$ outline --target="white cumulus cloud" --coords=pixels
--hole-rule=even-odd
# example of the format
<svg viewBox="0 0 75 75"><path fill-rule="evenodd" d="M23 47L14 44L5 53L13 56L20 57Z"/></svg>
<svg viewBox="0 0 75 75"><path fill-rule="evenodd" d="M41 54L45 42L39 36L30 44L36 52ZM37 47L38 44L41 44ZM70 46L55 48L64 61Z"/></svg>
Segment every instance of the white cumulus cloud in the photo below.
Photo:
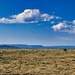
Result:
<svg viewBox="0 0 75 75"><path fill-rule="evenodd" d="M16 15L13 15L9 18L4 18L6 17L0 18L0 23L35 23L41 21L50 21L50 20L55 18L58 19L60 17L56 18L57 16L46 14L48 13L44 13L42 14L39 9L25 9L27 10L23 10L25 11Z"/></svg>
<svg viewBox="0 0 75 75"><path fill-rule="evenodd" d="M52 14L51 16L48 14L42 14L41 16L41 20L44 21L51 21L49 20L54 19L54 16Z"/></svg>
<svg viewBox="0 0 75 75"><path fill-rule="evenodd" d="M65 23L61 23L57 24L52 27L54 30L54 31L58 31L64 28L67 28L67 24Z"/></svg>
<svg viewBox="0 0 75 75"><path fill-rule="evenodd" d="M55 30L54 31L66 32L71 33L75 33L75 25L71 23L67 22L64 21L64 22L59 23L51 27Z"/></svg>

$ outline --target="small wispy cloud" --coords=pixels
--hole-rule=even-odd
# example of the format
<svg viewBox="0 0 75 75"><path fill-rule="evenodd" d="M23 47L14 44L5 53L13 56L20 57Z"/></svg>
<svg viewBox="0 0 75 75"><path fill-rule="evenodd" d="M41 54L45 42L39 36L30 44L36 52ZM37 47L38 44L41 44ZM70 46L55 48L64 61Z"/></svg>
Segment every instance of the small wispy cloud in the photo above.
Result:
<svg viewBox="0 0 75 75"><path fill-rule="evenodd" d="M53 24L56 22L54 21L49 22L52 24Z"/></svg>
<svg viewBox="0 0 75 75"><path fill-rule="evenodd" d="M72 22L68 21L64 21L57 24L53 26L52 27L54 31L65 32L71 33L75 33L75 29L74 20Z"/></svg>
<svg viewBox="0 0 75 75"><path fill-rule="evenodd" d="M75 25L75 20L73 20L72 23L73 24Z"/></svg>
<svg viewBox="0 0 75 75"><path fill-rule="evenodd" d="M41 26L43 24L37 24L37 26Z"/></svg>
<svg viewBox="0 0 75 75"><path fill-rule="evenodd" d="M66 36L57 36L59 37L55 37L58 39L67 41L70 40L68 41L72 40L75 40L75 36L68 36L70 37Z"/></svg>
<svg viewBox="0 0 75 75"><path fill-rule="evenodd" d="M50 21L52 19L57 18L55 19L60 19L60 17L58 16L52 15L45 13L42 14L39 9L25 9L27 10L23 10L25 11L16 15L12 15L10 18L6 18L4 17L0 18L0 23L35 23L41 21Z"/></svg>
<svg viewBox="0 0 75 75"><path fill-rule="evenodd" d="M63 19L61 17L57 16L54 17L57 19Z"/></svg>

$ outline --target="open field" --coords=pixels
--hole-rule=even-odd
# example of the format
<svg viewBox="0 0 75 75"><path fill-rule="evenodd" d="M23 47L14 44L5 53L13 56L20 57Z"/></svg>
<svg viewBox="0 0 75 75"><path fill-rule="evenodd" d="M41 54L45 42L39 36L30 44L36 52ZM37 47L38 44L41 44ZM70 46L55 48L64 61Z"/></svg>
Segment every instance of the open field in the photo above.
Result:
<svg viewBox="0 0 75 75"><path fill-rule="evenodd" d="M66 50L68 51L60 50L50 50L48 49L49 50L43 49L45 50L41 49L37 50L32 49L28 50L29 49L22 50L18 49L20 50L14 49L7 49L3 50L0 50L0 75L75 75L75 50Z"/></svg>

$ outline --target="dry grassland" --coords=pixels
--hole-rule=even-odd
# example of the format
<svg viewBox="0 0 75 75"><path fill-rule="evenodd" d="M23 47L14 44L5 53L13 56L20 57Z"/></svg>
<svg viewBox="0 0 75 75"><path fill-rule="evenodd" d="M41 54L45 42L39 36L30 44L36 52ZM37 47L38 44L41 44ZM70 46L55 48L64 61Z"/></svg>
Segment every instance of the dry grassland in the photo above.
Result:
<svg viewBox="0 0 75 75"><path fill-rule="evenodd" d="M0 75L75 75L75 50L66 50L68 51L60 50L55 50L43 49L45 50L41 49L35 49L37 50L33 49L26 49L22 50L18 49L20 50L14 49L7 49L3 50L4 49L0 50Z"/></svg>

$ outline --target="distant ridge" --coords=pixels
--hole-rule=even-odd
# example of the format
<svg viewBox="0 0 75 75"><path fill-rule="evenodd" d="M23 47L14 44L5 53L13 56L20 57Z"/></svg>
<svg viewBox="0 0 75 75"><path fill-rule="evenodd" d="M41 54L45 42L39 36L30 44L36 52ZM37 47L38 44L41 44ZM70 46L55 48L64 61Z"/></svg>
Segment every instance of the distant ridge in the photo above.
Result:
<svg viewBox="0 0 75 75"><path fill-rule="evenodd" d="M24 49L37 49L41 48L41 49L45 48L50 49L62 49L66 48L67 49L71 48L75 48L75 46L49 46L37 45L32 45L20 44L2 44L4 45L0 45L0 49L10 49L8 48L15 49L13 48L17 49L16 48L22 49L26 48Z"/></svg>
<svg viewBox="0 0 75 75"><path fill-rule="evenodd" d="M15 49L13 48L18 48L18 47L6 45L0 45L0 49L6 49L10 48Z"/></svg>

